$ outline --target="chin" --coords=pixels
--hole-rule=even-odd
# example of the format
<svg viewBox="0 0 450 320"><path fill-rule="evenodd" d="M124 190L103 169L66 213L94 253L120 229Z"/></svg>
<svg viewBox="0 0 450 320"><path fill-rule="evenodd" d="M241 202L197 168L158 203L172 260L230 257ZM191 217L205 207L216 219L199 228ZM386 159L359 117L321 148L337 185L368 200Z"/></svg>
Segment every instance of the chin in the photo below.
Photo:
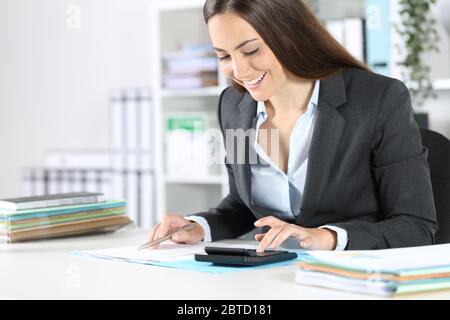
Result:
<svg viewBox="0 0 450 320"><path fill-rule="evenodd" d="M266 94L268 93L258 92L252 92L252 91L247 89L247 90L250 94L254 100L259 101L266 101L270 99L270 95Z"/></svg>

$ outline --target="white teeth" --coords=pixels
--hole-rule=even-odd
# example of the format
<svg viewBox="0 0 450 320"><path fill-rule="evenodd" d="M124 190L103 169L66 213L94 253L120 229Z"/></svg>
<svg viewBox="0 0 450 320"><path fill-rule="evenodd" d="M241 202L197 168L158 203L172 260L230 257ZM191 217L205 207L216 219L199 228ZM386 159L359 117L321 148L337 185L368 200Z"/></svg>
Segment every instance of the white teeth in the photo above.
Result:
<svg viewBox="0 0 450 320"><path fill-rule="evenodd" d="M264 77L266 73L265 72L262 76L254 80L248 81L244 81L245 84L252 86L258 84Z"/></svg>

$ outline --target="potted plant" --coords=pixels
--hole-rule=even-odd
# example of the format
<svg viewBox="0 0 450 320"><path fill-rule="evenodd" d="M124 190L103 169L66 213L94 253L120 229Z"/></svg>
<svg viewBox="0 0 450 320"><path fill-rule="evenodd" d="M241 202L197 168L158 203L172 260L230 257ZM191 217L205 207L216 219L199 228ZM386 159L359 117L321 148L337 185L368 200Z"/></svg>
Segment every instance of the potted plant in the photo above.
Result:
<svg viewBox="0 0 450 320"><path fill-rule="evenodd" d="M439 52L437 45L439 38L436 28L436 21L431 14L431 8L436 2L436 0L399 0L399 4L400 24L396 26L397 31L403 41L405 51L403 60L399 62L402 72L402 76L409 88L411 93L413 105L416 111L415 116L417 121L421 127L428 128L428 115L423 112L417 112L424 104L428 98L436 96L433 90L433 85L430 76L430 68L425 62L423 58L425 53L434 52Z"/></svg>

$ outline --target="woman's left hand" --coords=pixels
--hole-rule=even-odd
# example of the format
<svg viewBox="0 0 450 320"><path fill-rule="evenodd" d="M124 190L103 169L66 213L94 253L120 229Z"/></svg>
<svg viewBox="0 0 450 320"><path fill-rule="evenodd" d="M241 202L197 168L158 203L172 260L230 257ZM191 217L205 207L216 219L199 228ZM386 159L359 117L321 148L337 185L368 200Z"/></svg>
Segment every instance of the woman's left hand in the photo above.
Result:
<svg viewBox="0 0 450 320"><path fill-rule="evenodd" d="M255 239L260 242L256 252L263 252L266 248L275 249L279 247L287 238L292 237L298 239L300 247L304 249L321 250L334 250L336 247L337 239L337 235L335 231L325 228L321 229L317 228L304 228L294 224L290 224L272 216L268 216L258 220L253 224L257 227L269 226L271 228L267 233L261 234L256 234Z"/></svg>

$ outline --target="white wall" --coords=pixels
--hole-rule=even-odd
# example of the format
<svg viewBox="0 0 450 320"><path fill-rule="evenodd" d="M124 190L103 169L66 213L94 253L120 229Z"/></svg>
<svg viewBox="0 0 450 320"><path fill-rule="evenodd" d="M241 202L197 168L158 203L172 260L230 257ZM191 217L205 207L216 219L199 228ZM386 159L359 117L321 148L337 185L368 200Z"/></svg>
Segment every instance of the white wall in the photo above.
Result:
<svg viewBox="0 0 450 320"><path fill-rule="evenodd" d="M109 147L107 100L109 92L112 88L126 86L150 86L149 54L148 7L152 1L145 0L0 0L0 146L1 150L0 169L0 198L20 195L22 191L20 181L21 167L43 165L45 152L49 149L105 149ZM81 23L79 29L71 29L77 25L71 24L74 12L65 12L72 5L80 9Z"/></svg>

